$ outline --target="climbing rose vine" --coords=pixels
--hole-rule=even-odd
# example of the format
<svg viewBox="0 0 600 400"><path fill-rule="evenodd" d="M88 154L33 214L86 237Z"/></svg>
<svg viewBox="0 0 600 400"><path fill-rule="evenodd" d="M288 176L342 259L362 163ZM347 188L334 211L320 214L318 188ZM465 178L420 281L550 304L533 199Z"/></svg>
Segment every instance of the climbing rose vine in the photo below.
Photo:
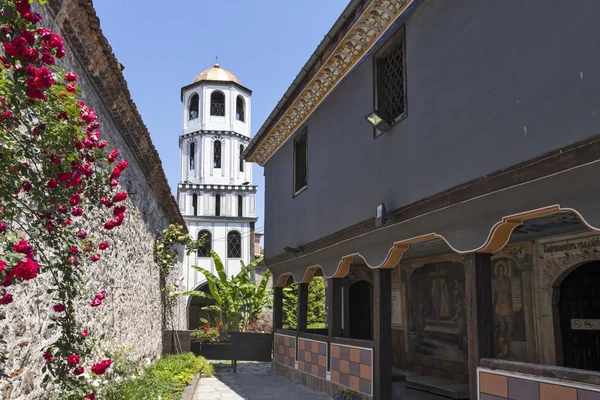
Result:
<svg viewBox="0 0 600 400"><path fill-rule="evenodd" d="M53 324L61 336L38 357L46 363L41 372L45 374L44 382L52 381L61 399L91 399L95 397L90 381L96 375L102 375L111 365L111 359L94 359L94 345L85 322L76 318L77 304L101 309L102 303L110 294L98 286L95 296L84 293L85 269L98 268L104 251L112 244L103 238L104 233L120 226L125 219L127 192L120 189L118 179L129 164L126 160L119 160L119 152L101 138L100 125L94 110L78 99L80 94L75 73L66 71L57 64L65 55L64 40L52 31L39 26L42 17L33 11L29 0L0 0L0 307L9 307L22 291L16 289L25 281L35 280L42 272L51 279L47 296L38 300L41 307L47 309ZM7 359L4 350L1 362ZM7 375L0 364L0 373Z"/></svg>

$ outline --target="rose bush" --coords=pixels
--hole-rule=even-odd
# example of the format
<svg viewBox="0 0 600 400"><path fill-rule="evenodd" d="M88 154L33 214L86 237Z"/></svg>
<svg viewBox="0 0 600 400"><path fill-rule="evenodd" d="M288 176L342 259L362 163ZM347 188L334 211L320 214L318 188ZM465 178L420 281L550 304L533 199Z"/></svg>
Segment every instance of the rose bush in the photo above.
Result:
<svg viewBox="0 0 600 400"><path fill-rule="evenodd" d="M94 110L78 99L80 95L76 73L63 70L57 63L66 54L63 38L48 29L38 26L43 18L33 11L29 0L0 0L0 284L0 305L7 308L16 298L15 287L44 273L53 279L46 298L38 300L50 310L49 316L60 333L60 337L39 356L45 358L44 382L52 381L61 398L70 399L95 398L89 379L90 371L101 376L111 366L111 359L93 360L94 343L85 328L86 322L76 319L76 311L85 283L84 268L97 268L104 250L115 244L102 239L105 231L115 229L124 222L126 209L122 202L127 199L127 192L120 189L118 180L129 164L126 160L118 161L120 151L109 147L107 141L101 139L100 124ZM98 287L96 298L86 300L90 307L100 307L105 297L111 295ZM5 350L0 362L7 360ZM6 376L3 366L0 373Z"/></svg>

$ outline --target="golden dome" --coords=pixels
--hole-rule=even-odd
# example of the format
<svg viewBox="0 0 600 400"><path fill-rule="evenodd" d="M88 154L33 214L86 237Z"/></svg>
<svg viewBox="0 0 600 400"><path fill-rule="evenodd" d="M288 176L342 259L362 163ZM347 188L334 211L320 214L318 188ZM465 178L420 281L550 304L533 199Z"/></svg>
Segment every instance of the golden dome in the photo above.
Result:
<svg viewBox="0 0 600 400"><path fill-rule="evenodd" d="M213 68L209 68L197 75L193 82L194 83L207 80L208 81L213 81L234 82L241 85L241 83L237 77L226 69L221 68L217 62Z"/></svg>

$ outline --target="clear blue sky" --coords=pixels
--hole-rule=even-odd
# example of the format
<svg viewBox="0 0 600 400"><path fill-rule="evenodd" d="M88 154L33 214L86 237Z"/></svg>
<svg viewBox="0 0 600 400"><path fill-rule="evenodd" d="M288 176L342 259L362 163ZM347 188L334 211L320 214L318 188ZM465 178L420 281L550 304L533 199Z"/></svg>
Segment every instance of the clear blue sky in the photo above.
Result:
<svg viewBox="0 0 600 400"><path fill-rule="evenodd" d="M181 0L177 1L139 0L95 0L94 5L101 22L101 27L119 61L125 66L124 74L133 98L151 134L153 142L159 153L172 190L175 195L179 176L179 159L178 136L182 133L180 89L191 82L196 75L215 63L214 55L218 53L220 65L235 74L245 86L252 90L252 131L254 135L268 116L307 60L344 9L349 0ZM264 227L264 186L263 169L255 164L253 168L253 182L260 186L257 197L258 229Z"/></svg>

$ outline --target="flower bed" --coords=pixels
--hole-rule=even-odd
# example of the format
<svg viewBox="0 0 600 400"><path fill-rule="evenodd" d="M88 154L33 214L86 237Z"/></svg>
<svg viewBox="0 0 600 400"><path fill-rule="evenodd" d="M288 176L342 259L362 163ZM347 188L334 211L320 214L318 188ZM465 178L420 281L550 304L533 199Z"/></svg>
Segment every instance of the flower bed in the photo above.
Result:
<svg viewBox="0 0 600 400"><path fill-rule="evenodd" d="M211 376L214 372L212 366L202 357L194 356L191 352L186 354L166 356L132 377L116 385L112 384L101 389L104 394L101 398L108 400L127 399L133 400L152 399L181 399L185 387L191 383L195 375L201 371L202 376Z"/></svg>

